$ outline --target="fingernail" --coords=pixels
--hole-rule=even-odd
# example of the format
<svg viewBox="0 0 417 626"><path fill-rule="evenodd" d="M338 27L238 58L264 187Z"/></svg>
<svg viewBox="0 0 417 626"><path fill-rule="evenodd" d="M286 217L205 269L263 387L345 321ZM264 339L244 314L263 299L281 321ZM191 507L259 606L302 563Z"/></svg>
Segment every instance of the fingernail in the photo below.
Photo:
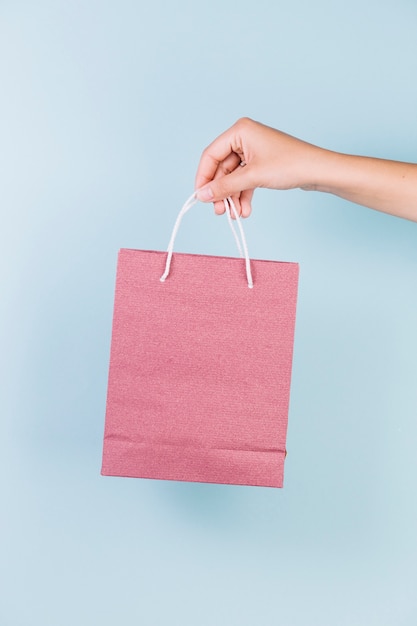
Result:
<svg viewBox="0 0 417 626"><path fill-rule="evenodd" d="M203 202L208 202L212 200L214 196L212 189L209 187L203 187L203 188L197 191L197 199Z"/></svg>

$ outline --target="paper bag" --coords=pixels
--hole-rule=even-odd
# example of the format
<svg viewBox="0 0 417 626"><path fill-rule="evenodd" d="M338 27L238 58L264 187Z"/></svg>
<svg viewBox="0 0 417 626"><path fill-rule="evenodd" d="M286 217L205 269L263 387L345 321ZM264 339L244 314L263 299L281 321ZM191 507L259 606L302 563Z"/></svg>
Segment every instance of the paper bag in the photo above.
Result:
<svg viewBox="0 0 417 626"><path fill-rule="evenodd" d="M251 260L253 288L248 290L243 260L236 258L174 253L168 280L159 282L166 260L166 252L121 249L118 260L102 468L103 475L261 486L282 487L286 444L299 264Z"/></svg>

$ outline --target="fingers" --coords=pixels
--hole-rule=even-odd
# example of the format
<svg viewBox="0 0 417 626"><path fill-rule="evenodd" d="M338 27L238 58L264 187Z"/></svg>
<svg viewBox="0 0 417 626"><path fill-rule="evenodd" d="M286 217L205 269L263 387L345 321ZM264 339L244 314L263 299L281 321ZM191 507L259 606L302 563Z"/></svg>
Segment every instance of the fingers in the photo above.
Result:
<svg viewBox="0 0 417 626"><path fill-rule="evenodd" d="M243 217L248 217L251 212L251 202L254 191L254 185L251 183L250 166L240 167L238 166L231 174L222 176L220 175L203 188L197 190L197 197L200 201L207 202L213 202L216 214L220 215L225 212L223 200L231 195L239 215Z"/></svg>
<svg viewBox="0 0 417 626"><path fill-rule="evenodd" d="M222 215L226 211L225 207L224 200L222 200L214 202L214 209L216 214L218 215ZM242 213L240 201L240 197L238 196L233 196L232 199L235 206L237 212L239 216L242 216ZM235 215L233 211L230 212L232 219L235 219Z"/></svg>
<svg viewBox="0 0 417 626"><path fill-rule="evenodd" d="M254 193L254 189L250 189L242 192L240 198L240 204L241 210L240 214L244 219L250 216L252 208L251 201L252 203L252 198Z"/></svg>
<svg viewBox="0 0 417 626"><path fill-rule="evenodd" d="M212 180L218 180L224 176L226 176L233 172L240 164L240 157L235 153L230 153L218 166L216 172ZM225 209L223 199L214 203L214 209L216 214L220 215L224 213Z"/></svg>
<svg viewBox="0 0 417 626"><path fill-rule="evenodd" d="M230 174L235 171L238 166L240 165L241 161L239 156L235 153L230 153L223 161L219 163L216 171L214 175L211 180L217 180L222 177Z"/></svg>
<svg viewBox="0 0 417 626"><path fill-rule="evenodd" d="M207 202L217 202L229 196L235 196L240 197L242 191L253 189L257 185L253 185L251 181L251 166L246 166L244 167L237 167L232 173L213 179L207 184L197 190L197 197L200 201Z"/></svg>
<svg viewBox="0 0 417 626"><path fill-rule="evenodd" d="M253 208L251 204L254 192L254 188L249 190L246 190L239 194L231 196L239 216L245 218L249 217ZM214 210L217 215L222 215L225 211L224 200L219 200L214 202ZM235 219L233 211L232 213L232 219Z"/></svg>
<svg viewBox="0 0 417 626"><path fill-rule="evenodd" d="M196 176L195 187L197 189L205 185L213 179L220 165L233 155L233 159L239 162L243 159L243 151L240 145L236 141L234 128L233 126L214 140L204 151L201 157Z"/></svg>
<svg viewBox="0 0 417 626"><path fill-rule="evenodd" d="M245 156L244 143L248 128L252 128L255 122L246 118L242 118L210 144L203 152L196 175L197 198L204 202L213 202L216 214L223 214L225 210L223 200L227 197L232 197L239 215L246 217L251 214L251 202L255 185L251 183L251 174L253 168L248 166L251 160L250 154ZM246 167L240 167L244 162Z"/></svg>
<svg viewBox="0 0 417 626"><path fill-rule="evenodd" d="M250 216L252 208L251 203L254 192L253 188L250 190L246 190L241 193L240 196L231 196L238 214L241 218L246 218ZM235 219L234 212L231 212L232 219ZM225 207L223 201L221 204Z"/></svg>

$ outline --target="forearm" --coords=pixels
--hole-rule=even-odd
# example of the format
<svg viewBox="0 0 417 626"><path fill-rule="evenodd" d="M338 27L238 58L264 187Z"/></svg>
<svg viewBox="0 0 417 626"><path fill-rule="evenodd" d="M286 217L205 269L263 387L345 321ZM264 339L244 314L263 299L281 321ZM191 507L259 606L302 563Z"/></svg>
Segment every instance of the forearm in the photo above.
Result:
<svg viewBox="0 0 417 626"><path fill-rule="evenodd" d="M361 205L411 220L417 221L417 164L399 162L373 158L341 154L324 150L320 150L318 158L319 167L316 172L316 181L311 185L307 185L305 189L313 189L334 194Z"/></svg>

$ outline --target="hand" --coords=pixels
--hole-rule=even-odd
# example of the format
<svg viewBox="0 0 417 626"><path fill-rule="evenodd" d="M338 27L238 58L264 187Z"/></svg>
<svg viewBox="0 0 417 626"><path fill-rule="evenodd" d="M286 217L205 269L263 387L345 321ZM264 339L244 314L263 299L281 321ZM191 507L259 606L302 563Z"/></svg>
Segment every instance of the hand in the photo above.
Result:
<svg viewBox="0 0 417 626"><path fill-rule="evenodd" d="M238 212L242 217L249 217L251 210L251 201L256 186L274 189L314 188L315 176L320 161L326 151L274 129L247 118L241 118L231 128L222 134L204 150L198 168L195 185L198 199L204 202L214 202L216 214L221 214L225 211L223 199L232 196Z"/></svg>
<svg viewBox="0 0 417 626"><path fill-rule="evenodd" d="M196 177L197 198L204 202L212 201L218 214L224 213L223 199L231 196L240 215L247 218L250 214L253 192L256 187L260 187L283 190L297 188L327 192L364 206L417 222L417 164L344 154L323 149L247 118L242 118L205 149L202 155Z"/></svg>

